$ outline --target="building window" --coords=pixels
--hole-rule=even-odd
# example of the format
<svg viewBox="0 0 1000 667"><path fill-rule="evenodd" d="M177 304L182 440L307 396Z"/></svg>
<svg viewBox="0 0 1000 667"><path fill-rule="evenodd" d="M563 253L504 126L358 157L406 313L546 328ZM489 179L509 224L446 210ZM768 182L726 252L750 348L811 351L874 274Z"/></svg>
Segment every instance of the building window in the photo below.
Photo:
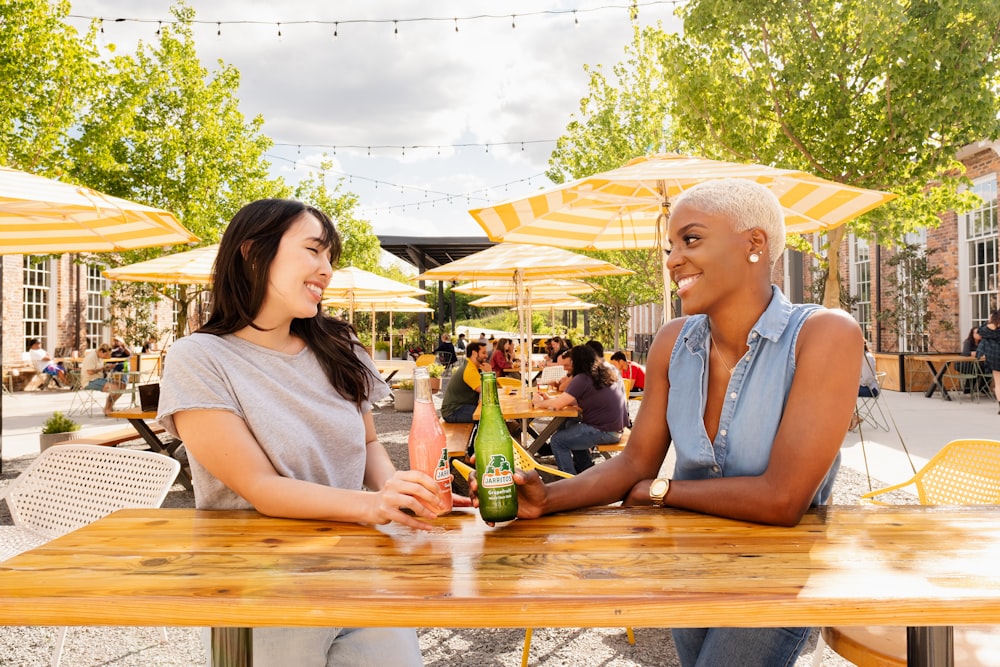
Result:
<svg viewBox="0 0 1000 667"><path fill-rule="evenodd" d="M853 310L855 318L860 325L866 340L871 340L872 314L871 291L871 272L870 249L868 240L854 236L851 248L852 261L851 268L851 282L854 288L853 293L854 305Z"/></svg>
<svg viewBox="0 0 1000 667"><path fill-rule="evenodd" d="M974 184L972 189L982 200L982 205L963 216L968 254L968 289L970 304L971 326L978 327L986 323L992 312L998 308L997 290L998 260L997 180L994 175L989 179Z"/></svg>
<svg viewBox="0 0 1000 667"><path fill-rule="evenodd" d="M107 325L106 320L106 293L108 289L108 281L102 274L103 267L98 265L88 265L86 281L86 301L85 320L87 349L94 349L104 342L108 342L106 336Z"/></svg>
<svg viewBox="0 0 1000 667"><path fill-rule="evenodd" d="M27 341L33 338L38 338L46 350L50 350L49 331L49 323L51 284L51 261L42 257L25 255L23 259L23 317L24 337L22 350L27 350Z"/></svg>

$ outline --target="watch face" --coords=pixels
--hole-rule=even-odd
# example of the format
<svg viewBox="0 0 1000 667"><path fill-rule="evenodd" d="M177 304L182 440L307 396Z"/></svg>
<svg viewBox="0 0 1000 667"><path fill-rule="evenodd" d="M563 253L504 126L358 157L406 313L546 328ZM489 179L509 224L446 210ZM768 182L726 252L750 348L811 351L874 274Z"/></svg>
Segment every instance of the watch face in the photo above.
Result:
<svg viewBox="0 0 1000 667"><path fill-rule="evenodd" d="M662 497L665 493L667 489L667 484L666 480L662 479L657 479L652 482L650 489L650 493L651 497Z"/></svg>

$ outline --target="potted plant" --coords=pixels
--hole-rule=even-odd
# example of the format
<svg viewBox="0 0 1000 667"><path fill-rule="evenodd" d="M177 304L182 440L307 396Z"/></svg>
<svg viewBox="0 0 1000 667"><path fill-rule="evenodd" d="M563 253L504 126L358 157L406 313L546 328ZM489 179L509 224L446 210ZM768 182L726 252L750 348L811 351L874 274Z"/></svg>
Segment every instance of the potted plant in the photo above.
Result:
<svg viewBox="0 0 1000 667"><path fill-rule="evenodd" d="M55 411L52 416L43 423L42 429L40 435L40 451L44 451L55 444L68 440L79 438L78 430L82 427L77 422L65 416L62 412Z"/></svg>
<svg viewBox="0 0 1000 667"><path fill-rule="evenodd" d="M397 411L406 412L412 412L414 407L414 385L412 379L406 379L398 382L393 388L394 406Z"/></svg>
<svg viewBox="0 0 1000 667"><path fill-rule="evenodd" d="M430 386L433 393L440 391L441 385L441 377L445 368L442 364L436 363L432 363L427 366L428 374L430 378Z"/></svg>
<svg viewBox="0 0 1000 667"><path fill-rule="evenodd" d="M389 346L387 341L377 340L374 344L374 360L388 360Z"/></svg>

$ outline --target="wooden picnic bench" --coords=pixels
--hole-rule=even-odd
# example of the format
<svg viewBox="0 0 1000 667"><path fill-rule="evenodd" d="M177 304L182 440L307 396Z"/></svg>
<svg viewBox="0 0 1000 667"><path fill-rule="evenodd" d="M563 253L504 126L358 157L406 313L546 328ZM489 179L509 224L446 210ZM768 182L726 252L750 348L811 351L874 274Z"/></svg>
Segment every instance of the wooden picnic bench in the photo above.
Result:
<svg viewBox="0 0 1000 667"><path fill-rule="evenodd" d="M100 433L90 436L68 440L57 443L57 445L70 444L87 444L103 446L117 446L129 441L143 439L143 436L134 428L130 426L111 431ZM165 429L158 424L154 423L149 425L151 431L156 434L162 433Z"/></svg>

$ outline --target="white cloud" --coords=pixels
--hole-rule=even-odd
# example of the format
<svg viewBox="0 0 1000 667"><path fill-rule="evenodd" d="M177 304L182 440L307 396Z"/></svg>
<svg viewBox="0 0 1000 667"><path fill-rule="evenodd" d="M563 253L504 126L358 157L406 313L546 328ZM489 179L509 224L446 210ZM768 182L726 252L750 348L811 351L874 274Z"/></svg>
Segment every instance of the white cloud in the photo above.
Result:
<svg viewBox="0 0 1000 667"><path fill-rule="evenodd" d="M548 183L541 177L554 144L451 148L452 144L555 139L560 135L588 91L584 64L610 66L622 58L633 31L625 9L583 10L611 4L596 0L528 1L449 0L432 3L304 0L287 4L266 0L187 0L199 19L211 22L194 28L200 56L207 67L215 70L219 59L241 70L240 105L247 117L263 115L267 134L278 143L294 144L272 148L274 171L293 183L308 172L302 164L317 164L324 151L337 162L334 170L354 176L343 187L357 193L365 210L382 212L368 216L379 234L478 235L482 233L466 209L526 194ZM170 20L170 0L72 0L72 14ZM456 34L454 22L400 22L395 36L392 23L358 24L347 20L520 14L555 9L579 9L575 26L572 14L525 16L492 20L461 20ZM119 52L131 52L138 38L153 42L157 23L105 22L106 39L117 44ZM671 4L640 8L640 20L644 25L661 19L675 26ZM342 20L335 39L332 25L293 25L292 20ZM222 25L220 38L215 21L264 20L267 25ZM430 204L445 196L398 186L410 186L459 196ZM380 149L376 145L411 146L420 144L432 148ZM308 144L340 146L335 152ZM277 21L283 22L279 41Z"/></svg>

